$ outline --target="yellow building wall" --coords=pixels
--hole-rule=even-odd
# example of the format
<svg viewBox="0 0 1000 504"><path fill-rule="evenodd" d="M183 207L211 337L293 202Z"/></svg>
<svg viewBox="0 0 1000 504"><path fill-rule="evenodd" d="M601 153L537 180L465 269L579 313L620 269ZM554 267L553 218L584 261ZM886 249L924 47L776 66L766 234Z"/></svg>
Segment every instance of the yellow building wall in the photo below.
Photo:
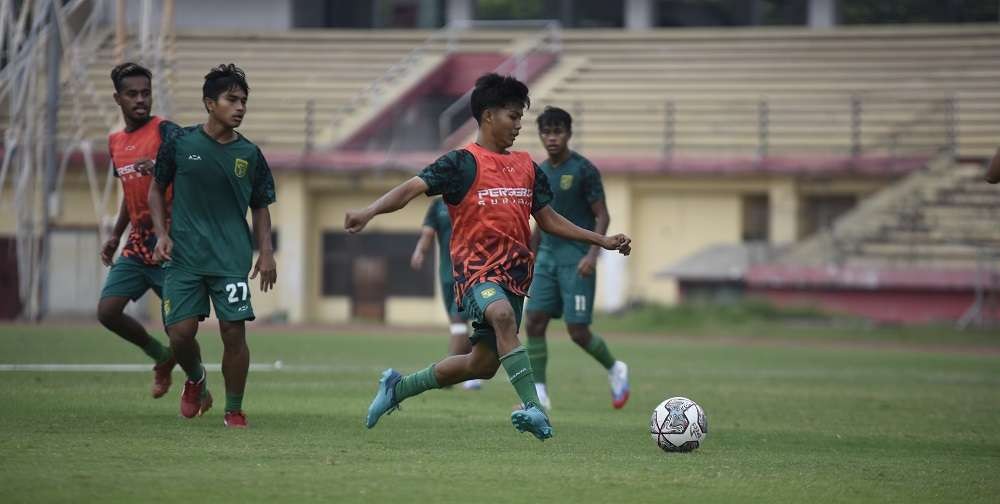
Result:
<svg viewBox="0 0 1000 504"><path fill-rule="evenodd" d="M316 280L310 287L310 302L306 319L323 322L341 322L350 320L351 305L348 296L322 296L322 235L326 231L342 232L346 210L365 207L394 186L410 177L408 174L389 173L361 179L344 176L328 177L324 180L314 180L308 185L313 189L309 194L312 211L312 230L310 234L309 273ZM386 322L392 324L446 325L448 321L444 309L439 286L435 285L433 297L389 297L386 306ZM419 232L428 206L432 200L426 197L418 197L403 209L393 213L378 216L369 223L363 232L394 231Z"/></svg>
<svg viewBox="0 0 1000 504"><path fill-rule="evenodd" d="M669 304L677 302L677 287L675 281L656 277L657 272L710 244L722 242L739 242L741 230L741 199L738 193L719 194L714 192L685 189L646 190L637 190L633 208L633 216L635 223L635 248L630 262L631 296L654 303Z"/></svg>

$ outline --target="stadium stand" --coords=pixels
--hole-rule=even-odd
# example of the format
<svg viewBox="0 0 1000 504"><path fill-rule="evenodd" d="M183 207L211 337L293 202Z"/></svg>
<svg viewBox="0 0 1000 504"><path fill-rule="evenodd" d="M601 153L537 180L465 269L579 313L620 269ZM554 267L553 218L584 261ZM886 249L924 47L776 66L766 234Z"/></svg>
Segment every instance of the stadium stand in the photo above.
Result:
<svg viewBox="0 0 1000 504"><path fill-rule="evenodd" d="M994 119L1000 110L1000 93L994 85L1000 73L1000 29L993 25L972 27L940 27L842 28L831 31L800 29L612 31L567 31L563 39L565 59L575 62L573 69L544 89L535 88L535 115L547 105L563 106L578 116L577 140L588 152L640 156L671 154L719 157L761 154L761 123L766 124L766 155L813 154L841 155L852 151L852 134L856 133L863 153L899 154L947 144L951 133L961 155L986 155L994 149L1000 126ZM535 133L530 123L523 133ZM766 114L762 117L762 102L766 102Z"/></svg>
<svg viewBox="0 0 1000 504"><path fill-rule="evenodd" d="M173 109L172 119L183 124L193 124L204 120L200 86L204 75L211 67L224 62L235 62L247 72L251 87L250 118L241 131L265 149L301 152L306 142L306 110L308 101L313 100L314 134L318 137L335 133L327 131L336 120L362 112L367 108L391 103L391 96L409 85L448 51L495 51L510 44L514 35L497 31L465 31L449 36L431 37L432 33L425 31L380 31L377 36L361 31L299 31L248 34L213 31L180 32L171 51L174 64L168 66L168 73L157 80L157 85L167 86ZM113 39L109 35L102 43L87 73L97 93L96 100L83 108L87 136L103 146L109 128L118 120L118 111L106 97L111 91L108 73L114 58ZM69 109L63 109L63 130L77 127ZM126 54L138 54L137 44L133 40ZM377 81L376 95L364 92Z"/></svg>
<svg viewBox="0 0 1000 504"><path fill-rule="evenodd" d="M1000 236L996 231L996 223L1000 217L1000 194L981 183L983 167L977 163L953 164L946 159L939 159L924 170L912 174L893 186L868 199L837 221L831 229L820 233L802 243L780 260L786 264L814 265L833 264L845 267L924 268L935 269L974 269L982 256L1000 257Z"/></svg>
<svg viewBox="0 0 1000 504"><path fill-rule="evenodd" d="M846 28L829 31L794 29L660 30L640 32L569 30L562 32L563 58L533 89L535 103L522 133L535 134L531 121L547 104L565 107L577 116L577 144L589 153L637 157L686 156L719 158L770 155L832 155L925 153L952 142L961 156L989 155L999 134L1000 93L994 85L1000 74L1000 31L995 24L958 27L913 26ZM300 152L307 142L307 102L312 101L312 135L326 141L351 135L352 130L330 131L338 123L354 130L365 126L362 119L420 81L447 52L508 52L517 45L518 32L470 29L448 39L426 31L379 31L377 38L368 32L291 30L250 35L215 31L181 32L176 37L166 78L158 83L167 86L174 118L182 123L198 122L202 114L198 84L211 65L235 60L248 72L252 88L253 119L243 128L247 136L266 148ZM109 33L89 65L88 75L97 96L82 108L87 137L101 141L117 120L117 112L104 98L114 47ZM64 129L78 125L67 106L61 116Z"/></svg>

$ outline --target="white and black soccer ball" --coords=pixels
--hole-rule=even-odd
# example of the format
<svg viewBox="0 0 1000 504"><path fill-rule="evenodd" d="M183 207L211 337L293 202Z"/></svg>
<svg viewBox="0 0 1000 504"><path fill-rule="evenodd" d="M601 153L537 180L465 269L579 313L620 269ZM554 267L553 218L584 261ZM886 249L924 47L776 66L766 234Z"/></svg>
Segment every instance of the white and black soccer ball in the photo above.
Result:
<svg viewBox="0 0 1000 504"><path fill-rule="evenodd" d="M650 425L651 437L662 450L669 452L687 452L698 448L708 433L707 419L703 410L696 402L684 397L672 397L662 402L653 409Z"/></svg>

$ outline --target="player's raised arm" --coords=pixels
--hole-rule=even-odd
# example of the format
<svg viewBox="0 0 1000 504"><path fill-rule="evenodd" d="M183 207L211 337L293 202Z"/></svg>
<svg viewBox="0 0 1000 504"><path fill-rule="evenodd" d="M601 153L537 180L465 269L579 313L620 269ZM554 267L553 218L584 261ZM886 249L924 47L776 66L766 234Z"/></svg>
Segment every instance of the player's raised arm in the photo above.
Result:
<svg viewBox="0 0 1000 504"><path fill-rule="evenodd" d="M345 216L345 230L352 234L357 233L364 229L368 222L377 215L396 211L404 207L410 201L428 190L428 185L419 177L415 176L386 193L364 209L358 210L349 210Z"/></svg>
<svg viewBox="0 0 1000 504"><path fill-rule="evenodd" d="M610 236L604 236L577 226L556 212L546 205L533 214L538 225L545 232L567 239L596 245L608 250L616 250L625 255L629 255L631 239L622 233Z"/></svg>
<svg viewBox="0 0 1000 504"><path fill-rule="evenodd" d="M986 181L991 184L995 184L1000 183L1000 149L999 147L991 162L988 169L986 176Z"/></svg>

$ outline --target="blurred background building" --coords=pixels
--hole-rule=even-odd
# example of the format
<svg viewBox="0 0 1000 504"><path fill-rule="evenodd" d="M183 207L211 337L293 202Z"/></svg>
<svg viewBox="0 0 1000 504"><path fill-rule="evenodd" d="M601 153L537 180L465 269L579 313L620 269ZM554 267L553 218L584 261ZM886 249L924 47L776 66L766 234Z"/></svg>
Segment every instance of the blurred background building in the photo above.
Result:
<svg viewBox="0 0 1000 504"><path fill-rule="evenodd" d="M1000 4L994 0L868 2L857 0L611 0L148 1L1 1L0 6L0 125L4 135L0 203L0 318L90 315L105 275L97 253L119 204L118 182L110 178L106 145L107 132L122 127L108 72L120 60L139 61L154 70L154 112L187 126L205 120L200 91L204 74L217 63L234 62L246 70L251 90L243 134L262 147L276 176L279 202L272 208L279 277L276 293L253 293L255 310L262 320L335 323L364 317L399 324L445 322L430 260L420 272L407 265L429 200L418 199L402 212L377 218L361 236L347 236L342 229L344 211L365 205L443 153L473 140L476 129L468 111L468 92L475 78L488 71L514 74L530 84L533 103L515 147L544 160L533 119L547 104L567 108L574 116L574 148L593 160L603 173L614 232L628 232L636 242L632 257L604 256L599 271L599 308L617 312L633 303L724 302L752 294L780 304L808 304L886 321L973 320L1000 315L1000 192L982 183L983 165L1000 143ZM148 299L137 308L158 319L158 300Z"/></svg>

